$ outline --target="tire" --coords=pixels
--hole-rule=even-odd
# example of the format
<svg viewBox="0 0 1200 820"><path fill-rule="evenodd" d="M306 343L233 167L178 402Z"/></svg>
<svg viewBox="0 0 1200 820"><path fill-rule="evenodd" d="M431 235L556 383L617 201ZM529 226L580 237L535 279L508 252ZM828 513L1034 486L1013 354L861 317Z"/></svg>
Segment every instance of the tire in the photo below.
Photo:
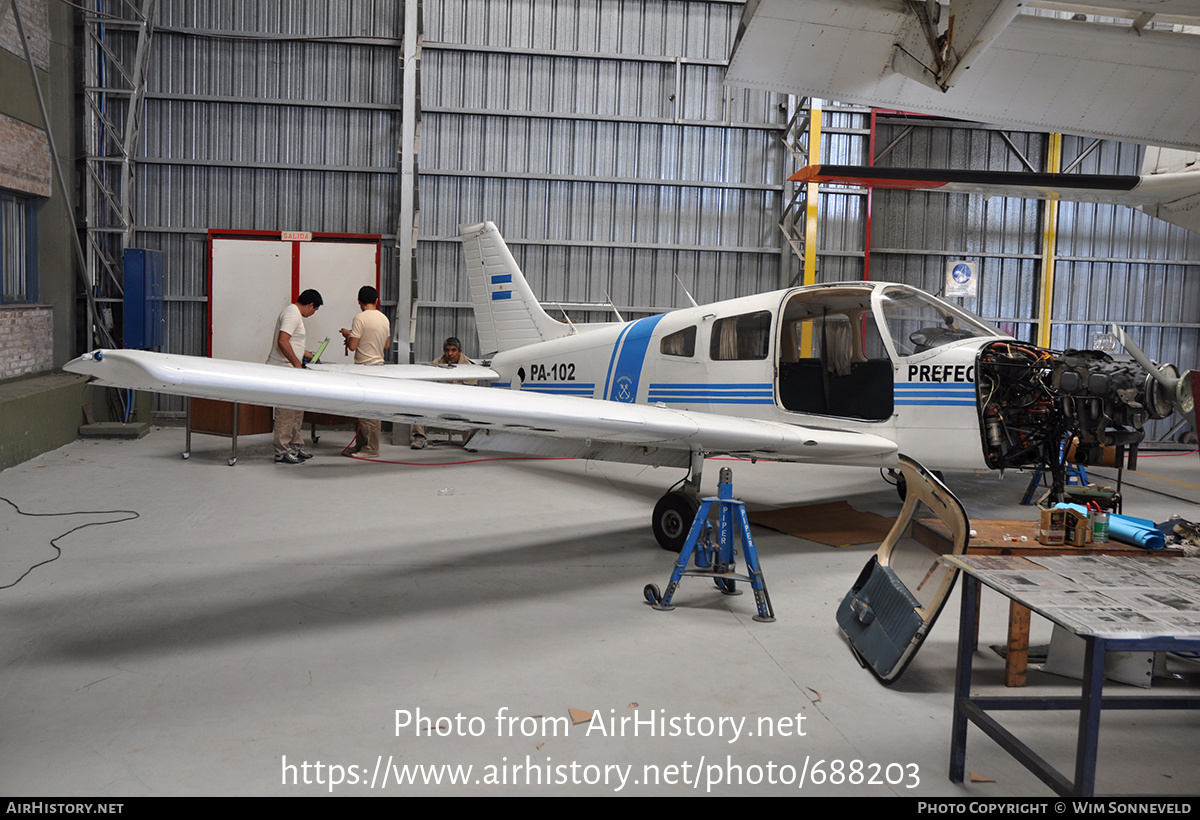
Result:
<svg viewBox="0 0 1200 820"><path fill-rule="evenodd" d="M661 547L665 550L677 553L682 550L700 505L699 501L686 493L676 491L665 494L657 503L653 511L652 526L655 537Z"/></svg>

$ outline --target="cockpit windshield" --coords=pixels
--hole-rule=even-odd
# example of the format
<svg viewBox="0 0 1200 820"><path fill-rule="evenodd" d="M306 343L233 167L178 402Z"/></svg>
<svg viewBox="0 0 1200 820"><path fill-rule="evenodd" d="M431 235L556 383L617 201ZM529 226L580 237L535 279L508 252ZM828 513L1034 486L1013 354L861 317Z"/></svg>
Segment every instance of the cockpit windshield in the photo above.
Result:
<svg viewBox="0 0 1200 820"><path fill-rule="evenodd" d="M908 356L961 340L984 337L1004 337L1002 333L976 316L918 290L900 287L888 287L880 294L879 303L883 322L899 355Z"/></svg>

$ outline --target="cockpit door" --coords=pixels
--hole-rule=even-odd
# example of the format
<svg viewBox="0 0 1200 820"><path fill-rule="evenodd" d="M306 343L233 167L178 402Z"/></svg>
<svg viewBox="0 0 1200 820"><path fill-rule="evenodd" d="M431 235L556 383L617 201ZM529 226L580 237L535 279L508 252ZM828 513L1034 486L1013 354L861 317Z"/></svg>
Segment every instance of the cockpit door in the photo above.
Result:
<svg viewBox="0 0 1200 820"><path fill-rule="evenodd" d="M942 555L963 553L967 545L970 524L959 501L940 480L915 461L900 454L899 467L907 488L905 503L891 530L837 610L837 621L857 658L885 685L898 679L918 650L949 596L959 570L939 562Z"/></svg>

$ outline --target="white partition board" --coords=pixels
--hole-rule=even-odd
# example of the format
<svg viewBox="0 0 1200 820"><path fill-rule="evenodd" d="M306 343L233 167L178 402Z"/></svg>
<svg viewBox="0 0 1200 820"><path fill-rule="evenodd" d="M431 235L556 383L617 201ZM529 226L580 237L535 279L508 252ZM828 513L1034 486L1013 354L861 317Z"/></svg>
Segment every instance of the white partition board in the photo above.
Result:
<svg viewBox="0 0 1200 820"><path fill-rule="evenodd" d="M323 360L327 363L351 363L353 358L345 356L345 348L339 329L350 327L354 317L359 311L357 295L361 286L368 285L378 288L378 248L377 244L328 242L299 242L300 262L300 276L299 291L313 287L321 293L324 303L317 313L305 321L309 350L315 351L321 340L328 337L331 341Z"/></svg>
<svg viewBox="0 0 1200 820"><path fill-rule="evenodd" d="M273 240L214 239L212 243L212 275L210 285L210 355L215 358L262 363L270 351L270 335L280 311L290 301L292 272L292 244Z"/></svg>
<svg viewBox="0 0 1200 820"><path fill-rule="evenodd" d="M335 363L347 361L339 329L350 325L357 310L357 292L362 285L378 286L378 240L354 242L325 241L301 242L251 238L212 237L212 262L210 286L210 355L219 358L263 363L269 354L275 322L281 310L305 289L316 289L325 301L320 310L306 321L307 349L314 350L327 335L331 342L323 360ZM298 270L298 283L293 283L293 271Z"/></svg>

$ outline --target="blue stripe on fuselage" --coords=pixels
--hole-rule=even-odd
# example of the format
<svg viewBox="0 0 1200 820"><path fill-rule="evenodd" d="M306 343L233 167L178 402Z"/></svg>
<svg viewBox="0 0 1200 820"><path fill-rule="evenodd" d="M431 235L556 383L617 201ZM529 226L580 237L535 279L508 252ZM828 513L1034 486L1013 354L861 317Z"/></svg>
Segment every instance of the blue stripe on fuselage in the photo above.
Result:
<svg viewBox="0 0 1200 820"><path fill-rule="evenodd" d="M950 383L937 383L925 382L909 383L897 382L894 386L894 404L898 406L909 405L975 407L976 403L975 391L976 385L972 382Z"/></svg>
<svg viewBox="0 0 1200 820"><path fill-rule="evenodd" d="M605 399L626 403L636 402L642 372L649 343L654 330L665 314L661 314L635 321L623 332L614 351L614 361L610 361L610 371L604 396Z"/></svg>
<svg viewBox="0 0 1200 820"><path fill-rule="evenodd" d="M627 335L632 328L632 324L625 326L619 334L615 344L614 344L610 358L610 362L607 373L604 391L601 398L608 399L615 365L625 336Z"/></svg>

